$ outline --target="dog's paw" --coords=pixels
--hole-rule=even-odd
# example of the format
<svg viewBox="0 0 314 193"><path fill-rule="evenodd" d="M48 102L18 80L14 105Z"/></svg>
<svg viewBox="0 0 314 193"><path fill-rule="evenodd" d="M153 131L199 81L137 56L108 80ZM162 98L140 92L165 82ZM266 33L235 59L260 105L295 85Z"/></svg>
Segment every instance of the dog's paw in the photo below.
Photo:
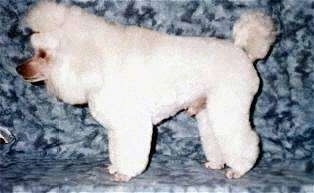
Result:
<svg viewBox="0 0 314 193"><path fill-rule="evenodd" d="M223 164L219 163L219 164L212 162L208 161L210 162L206 162L204 165L207 169L218 170L219 170L223 169L225 164Z"/></svg>
<svg viewBox="0 0 314 193"><path fill-rule="evenodd" d="M243 174L239 173L240 172L235 171L231 168L227 170L225 174L225 176L229 179L236 179L240 178Z"/></svg>
<svg viewBox="0 0 314 193"><path fill-rule="evenodd" d="M114 180L114 181L119 182L129 182L127 181L131 180L132 177L122 174L121 174L117 172L113 174Z"/></svg>
<svg viewBox="0 0 314 193"><path fill-rule="evenodd" d="M107 168L107 169L109 173L110 174L114 174L118 171L117 170L113 165L109 165Z"/></svg>
<svg viewBox="0 0 314 193"><path fill-rule="evenodd" d="M107 169L110 175L111 174L113 176L113 180L117 182L125 182L129 181L132 177L130 177L126 175L119 173L116 168L112 165L109 165L107 168Z"/></svg>

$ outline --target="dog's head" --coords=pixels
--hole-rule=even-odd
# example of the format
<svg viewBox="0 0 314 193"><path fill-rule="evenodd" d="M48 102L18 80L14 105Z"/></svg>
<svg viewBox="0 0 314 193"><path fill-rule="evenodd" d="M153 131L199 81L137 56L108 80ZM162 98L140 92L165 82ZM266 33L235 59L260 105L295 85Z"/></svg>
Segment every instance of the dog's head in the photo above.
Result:
<svg viewBox="0 0 314 193"><path fill-rule="evenodd" d="M48 33L34 32L31 36L31 43L34 48L34 56L29 59L16 68L17 72L27 81L30 82L36 82L46 80L48 77L49 71L52 67L52 63L54 55L55 55L56 49L58 46L58 42L53 33Z"/></svg>
<svg viewBox="0 0 314 193"><path fill-rule="evenodd" d="M101 70L99 64L104 62L93 43L88 44L84 36L79 33L80 28L76 24L68 21L77 17L81 10L75 8L71 8L47 1L43 1L30 11L26 18L26 22L29 27L37 33L31 34L31 44L34 49L34 56L16 68L17 72L28 82L33 82L44 81L49 92L66 102L72 104L81 104L87 102L88 93L98 89L102 81ZM72 34L74 26L79 35ZM66 23L64 17L68 19Z"/></svg>
<svg viewBox="0 0 314 193"><path fill-rule="evenodd" d="M28 82L35 83L43 80L49 93L70 104L83 104L87 102L87 94L96 87L101 81L99 70L96 65L92 65L99 60L90 53L91 58L84 56L83 51L80 47L74 46L68 42L66 38L61 38L59 33L57 32L49 32L43 33L39 32L32 35L31 40L31 44L34 49L34 55L16 68L17 72Z"/></svg>
<svg viewBox="0 0 314 193"><path fill-rule="evenodd" d="M17 68L17 72L22 75L25 80L29 82L35 82L45 80L47 79L47 71L51 62L53 51L56 47L58 43L57 41L56 32L61 27L64 22L64 18L66 13L66 7L49 1L41 1L32 8L27 15L24 20L27 25L33 30L31 37L31 43L34 48L35 52L33 57L21 65Z"/></svg>
<svg viewBox="0 0 314 193"><path fill-rule="evenodd" d="M31 44L34 49L34 55L16 68L17 73L22 76L24 80L28 82L35 83L43 80L45 84L49 93L57 97L65 102L72 104L81 104L86 103L86 90L81 77L80 70L80 64L72 58L76 58L75 54L71 53L71 49L65 46L60 45L59 42L54 33L43 33L39 32L32 35L31 40Z"/></svg>

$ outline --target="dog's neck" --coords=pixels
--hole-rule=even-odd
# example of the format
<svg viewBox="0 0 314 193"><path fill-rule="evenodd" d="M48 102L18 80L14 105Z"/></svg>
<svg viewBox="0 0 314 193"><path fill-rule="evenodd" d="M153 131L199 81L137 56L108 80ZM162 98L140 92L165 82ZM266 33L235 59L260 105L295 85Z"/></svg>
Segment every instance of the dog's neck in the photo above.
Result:
<svg viewBox="0 0 314 193"><path fill-rule="evenodd" d="M96 89L98 89L99 85L102 81L100 76L95 72L76 72L73 68L66 65L62 65L62 67L52 69L49 75L47 80L45 81L48 92L65 102L71 104L83 104L87 103L89 93Z"/></svg>

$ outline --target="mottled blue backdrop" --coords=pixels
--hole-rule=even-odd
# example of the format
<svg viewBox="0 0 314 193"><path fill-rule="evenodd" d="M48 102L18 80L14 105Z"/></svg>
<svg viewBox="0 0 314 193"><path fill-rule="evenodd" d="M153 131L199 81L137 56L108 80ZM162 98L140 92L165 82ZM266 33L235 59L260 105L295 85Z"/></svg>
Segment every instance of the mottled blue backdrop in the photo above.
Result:
<svg viewBox="0 0 314 193"><path fill-rule="evenodd" d="M314 0L227 0L189 1L116 1L94 0L61 0L61 3L77 5L107 20L127 25L135 25L166 33L184 36L194 36L230 38L232 26L238 17L247 10L255 9L264 11L273 17L278 30L278 37L268 57L264 60L257 62L256 67L262 80L260 92L252 109L252 120L262 140L262 156L255 169L240 180L226 180L221 173L207 170L201 165L205 160L201 147L195 120L182 113L156 127L156 147L153 151L151 164L146 173L129 183L123 184L114 183L105 170L108 160L106 129L100 126L91 116L87 108L67 105L48 95L44 87L31 85L23 81L14 70L17 65L32 55L32 49L29 43L29 29L25 27L21 21L26 12L36 1L32 0L0 0L0 132L11 143L0 146L0 192L93 191L127 190L132 191L177 191L258 192L262 191L273 192L314 192L314 153L314 45Z"/></svg>

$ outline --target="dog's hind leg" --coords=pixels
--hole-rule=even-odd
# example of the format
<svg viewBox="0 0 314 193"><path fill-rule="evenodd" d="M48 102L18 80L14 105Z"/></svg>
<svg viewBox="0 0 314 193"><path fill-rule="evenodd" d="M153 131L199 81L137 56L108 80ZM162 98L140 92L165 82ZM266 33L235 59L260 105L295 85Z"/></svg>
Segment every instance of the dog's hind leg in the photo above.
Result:
<svg viewBox="0 0 314 193"><path fill-rule="evenodd" d="M230 168L226 173L227 178L239 178L252 168L255 163L259 153L259 145L258 147L259 140L257 134L252 129L249 122L249 110L254 94L249 88L248 85L242 84L235 84L238 82L233 82L232 86L221 85L208 93L207 108L210 123L216 137L226 163Z"/></svg>

